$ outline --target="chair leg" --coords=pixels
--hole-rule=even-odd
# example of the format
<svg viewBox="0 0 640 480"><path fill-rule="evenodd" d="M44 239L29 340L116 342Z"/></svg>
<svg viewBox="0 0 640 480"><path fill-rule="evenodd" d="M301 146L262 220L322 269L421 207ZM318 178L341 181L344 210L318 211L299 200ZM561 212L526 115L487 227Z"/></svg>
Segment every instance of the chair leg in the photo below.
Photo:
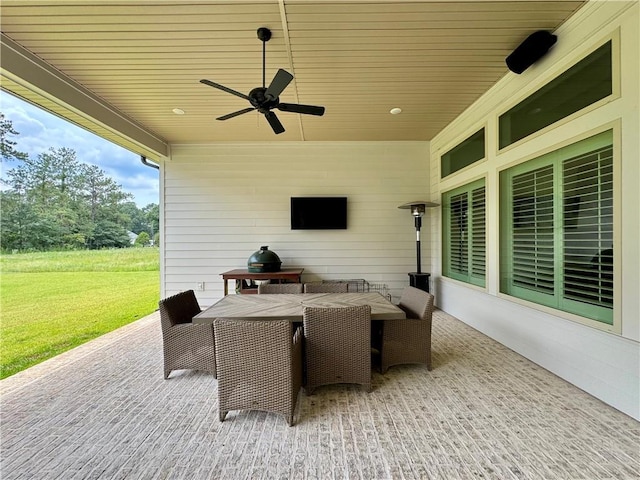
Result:
<svg viewBox="0 0 640 480"><path fill-rule="evenodd" d="M171 372L171 370L166 370L165 368L164 373L164 379L168 379L169 376Z"/></svg>
<svg viewBox="0 0 640 480"><path fill-rule="evenodd" d="M219 413L219 418L220 422L224 422L225 419L228 412L226 411L220 410Z"/></svg>

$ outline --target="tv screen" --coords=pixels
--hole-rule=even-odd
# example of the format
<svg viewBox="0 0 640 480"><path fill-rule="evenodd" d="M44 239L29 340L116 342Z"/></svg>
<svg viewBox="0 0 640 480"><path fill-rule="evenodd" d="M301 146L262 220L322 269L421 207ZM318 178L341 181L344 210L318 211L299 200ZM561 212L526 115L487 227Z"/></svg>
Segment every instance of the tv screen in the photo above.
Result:
<svg viewBox="0 0 640 480"><path fill-rule="evenodd" d="M296 230L300 230L315 229L319 230L336 229L347 229L347 197L291 197L291 229Z"/></svg>

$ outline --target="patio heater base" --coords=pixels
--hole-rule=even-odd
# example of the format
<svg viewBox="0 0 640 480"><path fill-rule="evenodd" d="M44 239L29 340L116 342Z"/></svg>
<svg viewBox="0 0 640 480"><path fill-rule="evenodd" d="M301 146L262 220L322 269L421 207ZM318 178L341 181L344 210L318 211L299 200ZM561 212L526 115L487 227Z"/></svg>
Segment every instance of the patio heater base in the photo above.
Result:
<svg viewBox="0 0 640 480"><path fill-rule="evenodd" d="M429 292L429 283L430 273L422 273L412 272L408 274L410 278L410 286L420 289L424 291Z"/></svg>

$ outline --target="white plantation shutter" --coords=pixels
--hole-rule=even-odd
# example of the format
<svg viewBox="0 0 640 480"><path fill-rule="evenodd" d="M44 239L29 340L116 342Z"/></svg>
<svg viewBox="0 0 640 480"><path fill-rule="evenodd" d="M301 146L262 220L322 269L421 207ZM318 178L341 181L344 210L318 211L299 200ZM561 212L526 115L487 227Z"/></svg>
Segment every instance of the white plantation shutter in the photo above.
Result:
<svg viewBox="0 0 640 480"><path fill-rule="evenodd" d="M614 291L613 272L613 200L614 196L612 131L607 131L551 153L503 171L500 176L500 279L500 292L583 316L604 323L612 324Z"/></svg>
<svg viewBox="0 0 640 480"><path fill-rule="evenodd" d="M468 209L467 192L451 197L451 214L449 223L450 235L450 270L461 275L468 275L468 235L467 214Z"/></svg>
<svg viewBox="0 0 640 480"><path fill-rule="evenodd" d="M514 206L512 217L513 231L513 280L515 285L542 293L553 294L554 290L554 233L553 210L553 166L548 166L513 177L512 187Z"/></svg>
<svg viewBox="0 0 640 480"><path fill-rule="evenodd" d="M480 278L484 280L486 272L486 197L485 186L483 185L471 191L472 214L471 225L471 234L472 238L471 245L471 273L472 277ZM483 280L482 285L485 285Z"/></svg>
<svg viewBox="0 0 640 480"><path fill-rule="evenodd" d="M610 307L613 303L613 153L612 148L605 148L563 162L564 232L564 256L563 260L564 272L563 294L565 298L597 305Z"/></svg>
<svg viewBox="0 0 640 480"><path fill-rule="evenodd" d="M444 275L459 280L481 286L485 286L486 254L486 228L485 224L486 216L486 205L484 179L483 179L443 194L443 271Z"/></svg>

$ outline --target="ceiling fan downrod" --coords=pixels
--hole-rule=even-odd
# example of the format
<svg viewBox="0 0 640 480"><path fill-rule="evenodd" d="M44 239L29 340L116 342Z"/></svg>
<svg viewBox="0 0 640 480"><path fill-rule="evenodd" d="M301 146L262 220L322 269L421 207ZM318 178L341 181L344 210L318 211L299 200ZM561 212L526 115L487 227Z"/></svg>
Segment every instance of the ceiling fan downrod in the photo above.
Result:
<svg viewBox="0 0 640 480"><path fill-rule="evenodd" d="M265 27L261 27L257 29L257 33L258 39L262 41L262 85L263 88L266 88L265 72L266 68L266 42L270 41L271 35L271 30Z"/></svg>

